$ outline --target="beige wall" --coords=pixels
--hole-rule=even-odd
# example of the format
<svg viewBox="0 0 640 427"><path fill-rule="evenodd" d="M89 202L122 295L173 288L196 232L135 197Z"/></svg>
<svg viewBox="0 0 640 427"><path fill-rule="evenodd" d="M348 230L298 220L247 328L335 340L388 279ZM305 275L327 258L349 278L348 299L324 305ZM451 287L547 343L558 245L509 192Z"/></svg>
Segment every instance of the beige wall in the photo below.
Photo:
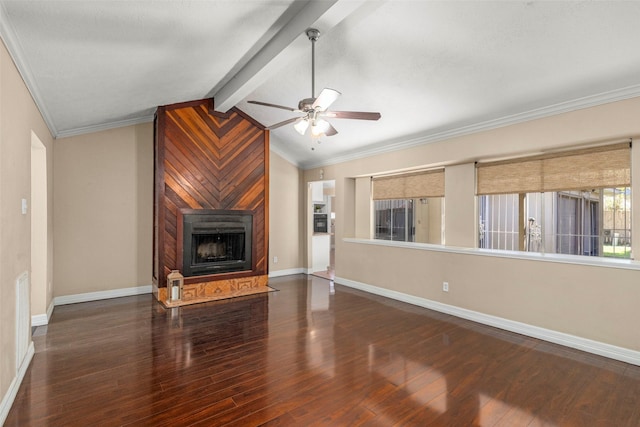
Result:
<svg viewBox="0 0 640 427"><path fill-rule="evenodd" d="M441 240L442 232L442 197L432 197L418 200L415 205L415 241L418 242L436 244L442 244Z"/></svg>
<svg viewBox="0 0 640 427"><path fill-rule="evenodd" d="M153 126L149 123L100 132L59 139L54 145L55 171L54 205L55 254L55 297L151 285L153 194ZM298 168L272 152L270 158L269 271L274 272L281 270L300 269L304 263L304 253L300 245L303 224L301 196L302 174ZM278 264L273 262L274 256L278 256Z"/></svg>
<svg viewBox="0 0 640 427"><path fill-rule="evenodd" d="M56 255L54 262L55 296L62 296L151 285L152 250L153 152L153 123L146 123L112 130L59 139L54 143L54 202L54 238Z"/></svg>
<svg viewBox="0 0 640 427"><path fill-rule="evenodd" d="M31 269L30 214L21 214L21 199L26 198L30 207L31 155L31 133L35 133L45 146L46 154L48 189L47 200L48 212L52 212L52 196L51 192L53 175L52 145L53 139L8 53L4 45L0 43L0 302L2 306L0 312L0 399L5 396L16 377L16 321L15 290L17 277ZM49 232L47 239L47 254L48 266L52 265L52 249L51 215L48 216ZM46 268L47 280L51 281L51 268ZM51 301L45 301L44 307Z"/></svg>
<svg viewBox="0 0 640 427"><path fill-rule="evenodd" d="M305 256L301 242L305 223L303 213L302 173L299 169L272 151L270 155L269 220L269 270L271 274L286 270L300 269L304 263ZM274 257L278 257L278 262L274 264Z"/></svg>
<svg viewBox="0 0 640 427"><path fill-rule="evenodd" d="M358 199L354 178L407 168L445 166L445 237L447 245L475 247L477 239L474 189L475 185L474 162L478 160L505 157L632 137L640 135L640 98L635 98L441 141L330 166L323 166L325 179L335 179L338 210L336 228L336 277L342 278L444 303L463 308L634 350L640 352L640 336L637 332L640 316L637 304L640 299L640 271L604 266L590 266L479 255L467 252L463 253L385 246L343 241L343 237L353 237L357 222L368 220L357 215L354 200ZM638 169L640 146L637 141L632 153L634 170ZM640 208L636 197L633 202L635 224L640 223ZM632 173L633 188L640 188L640 173ZM305 180L317 175L318 169L305 170ZM450 293L442 293L442 283L449 281ZM640 244L637 240L634 244L634 254Z"/></svg>
<svg viewBox="0 0 640 427"><path fill-rule="evenodd" d="M355 217L359 220L355 222L355 237L362 238L368 238L372 237L373 227L371 185L371 179L368 177L360 177L355 180L355 199L354 203L355 209Z"/></svg>
<svg viewBox="0 0 640 427"><path fill-rule="evenodd" d="M639 271L495 257L387 247L343 242L337 260L338 276L363 283L442 303L634 350L640 350L640 335L637 330L640 319L637 303L640 299ZM449 293L442 292L442 281L449 282Z"/></svg>
<svg viewBox="0 0 640 427"><path fill-rule="evenodd" d="M476 245L477 228L476 226L477 220L475 212L475 167L474 163L465 163L467 164L453 165L445 168L445 213L444 218L445 224L444 243L450 246L473 247Z"/></svg>
<svg viewBox="0 0 640 427"><path fill-rule="evenodd" d="M442 244L443 228L442 220L443 222L444 205L443 198L439 197L435 198L429 198L428 205L429 218L428 222L429 230L429 239L428 243Z"/></svg>

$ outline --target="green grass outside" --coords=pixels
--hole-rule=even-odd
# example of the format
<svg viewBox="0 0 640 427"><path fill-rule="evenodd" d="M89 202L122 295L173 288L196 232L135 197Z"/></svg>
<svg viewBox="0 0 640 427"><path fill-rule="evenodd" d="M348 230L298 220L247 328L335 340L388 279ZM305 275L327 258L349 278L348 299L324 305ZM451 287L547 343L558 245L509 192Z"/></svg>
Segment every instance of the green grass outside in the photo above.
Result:
<svg viewBox="0 0 640 427"><path fill-rule="evenodd" d="M628 246L609 246L605 245L603 248L603 257L628 258L632 257L631 256L631 248Z"/></svg>

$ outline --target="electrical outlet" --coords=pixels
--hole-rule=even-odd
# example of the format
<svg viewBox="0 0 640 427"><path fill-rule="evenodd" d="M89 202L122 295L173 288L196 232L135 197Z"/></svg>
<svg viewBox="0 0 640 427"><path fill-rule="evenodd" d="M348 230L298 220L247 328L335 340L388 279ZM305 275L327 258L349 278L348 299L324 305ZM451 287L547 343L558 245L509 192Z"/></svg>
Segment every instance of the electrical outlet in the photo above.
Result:
<svg viewBox="0 0 640 427"><path fill-rule="evenodd" d="M278 262L278 257L276 256L274 256L273 259L274 264L277 264Z"/></svg>
<svg viewBox="0 0 640 427"><path fill-rule="evenodd" d="M449 283L447 282L443 282L442 288L443 292L448 292L449 290Z"/></svg>

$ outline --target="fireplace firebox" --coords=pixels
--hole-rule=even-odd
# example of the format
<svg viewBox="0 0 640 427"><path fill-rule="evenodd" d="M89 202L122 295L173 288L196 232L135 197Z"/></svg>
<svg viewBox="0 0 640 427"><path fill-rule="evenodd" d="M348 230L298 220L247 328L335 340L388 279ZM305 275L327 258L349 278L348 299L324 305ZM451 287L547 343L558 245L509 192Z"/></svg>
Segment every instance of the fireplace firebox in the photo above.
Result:
<svg viewBox="0 0 640 427"><path fill-rule="evenodd" d="M182 213L182 274L186 277L242 271L252 269L252 235L253 217L250 211L194 210L189 210Z"/></svg>

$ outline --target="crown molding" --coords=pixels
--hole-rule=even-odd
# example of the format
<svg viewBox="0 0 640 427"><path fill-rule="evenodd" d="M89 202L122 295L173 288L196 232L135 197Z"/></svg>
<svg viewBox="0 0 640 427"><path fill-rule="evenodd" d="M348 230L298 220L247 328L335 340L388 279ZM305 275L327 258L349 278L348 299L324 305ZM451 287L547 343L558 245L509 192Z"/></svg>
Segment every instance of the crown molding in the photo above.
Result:
<svg viewBox="0 0 640 427"><path fill-rule="evenodd" d="M561 114L640 96L640 85L635 85L571 100L532 110L503 117L430 134L424 134L413 137L393 139L378 144L374 147L332 158L331 160L315 162L301 162L300 167L304 170L327 166L409 148L471 134Z"/></svg>
<svg viewBox="0 0 640 427"><path fill-rule="evenodd" d="M101 124L82 127L61 131L55 136L56 139L80 135L90 133L97 132L134 125L151 122L154 120L154 115L146 116L136 118L128 119Z"/></svg>
<svg viewBox="0 0 640 427"><path fill-rule="evenodd" d="M640 96L640 85L634 85L551 105L544 107L495 119L433 133L424 133L419 135L388 140L379 143L372 147L336 156L326 160L300 161L294 159L292 155L272 144L271 150L294 165L304 170L327 166L410 148L457 137L494 129L524 122L632 98ZM10 22L4 3L0 2L0 35L10 55L50 132L54 138L61 138L149 122L153 120L153 116L148 116L71 129L63 131L58 131L50 114L46 107L27 60L23 58L21 44Z"/></svg>
<svg viewBox="0 0 640 427"><path fill-rule="evenodd" d="M7 12L4 3L0 3L0 35L15 65L34 101L44 121L53 137L57 137L57 131L54 122L46 108L39 89L27 61L22 55L23 50L9 19L7 19Z"/></svg>

